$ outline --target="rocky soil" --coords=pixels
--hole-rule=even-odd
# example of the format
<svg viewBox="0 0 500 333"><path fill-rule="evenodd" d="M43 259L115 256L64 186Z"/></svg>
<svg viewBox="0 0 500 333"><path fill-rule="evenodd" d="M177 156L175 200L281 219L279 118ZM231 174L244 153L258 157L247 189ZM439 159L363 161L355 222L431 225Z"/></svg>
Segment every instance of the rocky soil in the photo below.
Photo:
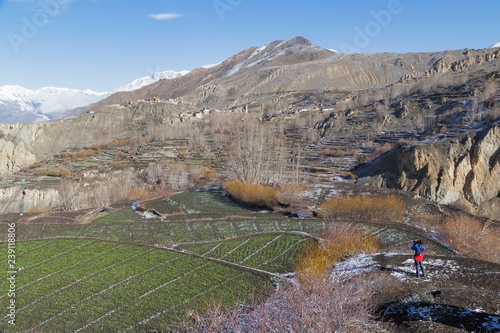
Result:
<svg viewBox="0 0 500 333"><path fill-rule="evenodd" d="M395 331L400 332L499 332L500 328L500 265L493 263L475 259L454 256L436 255L426 255L424 261L426 272L426 277L416 277L411 251L407 254L397 253L382 253L371 256L362 256L346 260L335 267L334 274L347 278L351 278L364 271L376 270L378 274L383 275L388 287L374 298L378 306L377 310L380 319L392 323Z"/></svg>

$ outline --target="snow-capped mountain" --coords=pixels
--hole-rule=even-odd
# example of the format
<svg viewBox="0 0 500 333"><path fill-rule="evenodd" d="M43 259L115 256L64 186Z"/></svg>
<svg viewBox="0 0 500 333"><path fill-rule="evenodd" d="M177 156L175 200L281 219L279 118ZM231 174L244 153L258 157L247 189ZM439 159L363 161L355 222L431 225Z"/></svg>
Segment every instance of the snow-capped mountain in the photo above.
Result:
<svg viewBox="0 0 500 333"><path fill-rule="evenodd" d="M490 47L491 48L496 48L500 47L500 42L499 42L495 44Z"/></svg>
<svg viewBox="0 0 500 333"><path fill-rule="evenodd" d="M31 90L20 86L8 85L4 86L0 86L0 122L7 123L28 123L52 119L65 112L72 109L89 105L100 101L110 95L107 91L102 93L89 90L82 91L75 89L48 87L35 90Z"/></svg>
<svg viewBox="0 0 500 333"><path fill-rule="evenodd" d="M169 70L167 71L159 72L155 72L154 74L137 79L130 83L115 90L115 92L124 91L130 91L138 89L164 79L173 79L177 77L182 76L190 72L188 71L184 71L178 72Z"/></svg>
<svg viewBox="0 0 500 333"><path fill-rule="evenodd" d="M292 39L276 41L261 47L254 47L244 51L237 55L230 58L228 63L235 59L226 75L230 76L247 69L265 66L272 64L280 65L282 62L288 64L299 63L311 57L318 57L326 58L333 55L337 52L332 50L327 50L313 44L303 37L297 37Z"/></svg>

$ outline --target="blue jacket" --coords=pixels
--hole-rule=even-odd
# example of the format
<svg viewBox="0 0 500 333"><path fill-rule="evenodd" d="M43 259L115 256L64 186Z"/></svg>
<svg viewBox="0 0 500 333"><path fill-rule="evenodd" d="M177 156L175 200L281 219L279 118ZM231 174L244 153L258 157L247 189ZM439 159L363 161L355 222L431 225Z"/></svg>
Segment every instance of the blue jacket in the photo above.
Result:
<svg viewBox="0 0 500 333"><path fill-rule="evenodd" d="M417 245L415 242L410 249L415 250L415 255L421 254L420 253L425 251L425 246L423 245Z"/></svg>

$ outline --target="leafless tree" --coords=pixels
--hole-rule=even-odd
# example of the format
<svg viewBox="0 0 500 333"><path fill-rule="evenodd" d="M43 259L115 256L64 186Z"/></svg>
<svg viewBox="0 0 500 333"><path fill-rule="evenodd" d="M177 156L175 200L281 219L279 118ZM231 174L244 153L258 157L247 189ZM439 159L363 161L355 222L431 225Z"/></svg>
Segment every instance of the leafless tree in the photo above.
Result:
<svg viewBox="0 0 500 333"><path fill-rule="evenodd" d="M236 130L234 139L230 146L226 166L228 178L242 181L250 183L263 183L274 184L279 183L283 176L284 170L286 166L286 158L287 152L283 136L283 134L269 126L256 120L250 120L240 125Z"/></svg>

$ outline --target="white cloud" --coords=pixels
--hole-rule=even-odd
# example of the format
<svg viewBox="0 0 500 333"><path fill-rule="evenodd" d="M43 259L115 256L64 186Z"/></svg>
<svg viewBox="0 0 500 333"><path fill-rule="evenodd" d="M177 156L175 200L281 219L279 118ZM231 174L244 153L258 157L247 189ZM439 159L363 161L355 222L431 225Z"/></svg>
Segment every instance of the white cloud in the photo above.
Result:
<svg viewBox="0 0 500 333"><path fill-rule="evenodd" d="M181 14L171 13L163 13L159 14L150 14L149 16L154 19L157 20L170 20L178 18L182 16Z"/></svg>

